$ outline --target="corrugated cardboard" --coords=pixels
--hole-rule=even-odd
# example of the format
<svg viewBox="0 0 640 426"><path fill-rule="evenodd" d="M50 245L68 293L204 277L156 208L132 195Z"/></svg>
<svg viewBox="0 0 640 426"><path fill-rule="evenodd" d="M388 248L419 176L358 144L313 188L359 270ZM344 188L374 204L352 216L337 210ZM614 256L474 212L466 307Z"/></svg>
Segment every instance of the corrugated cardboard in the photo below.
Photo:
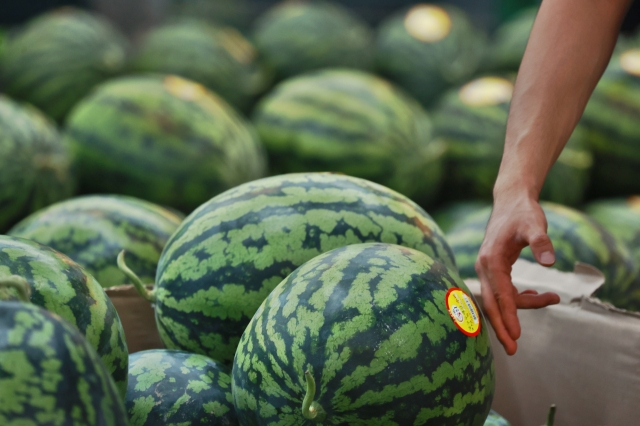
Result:
<svg viewBox="0 0 640 426"><path fill-rule="evenodd" d="M520 290L531 289L558 292L562 303L544 309L519 311L522 332L517 353L513 356L507 356L491 329L491 335L496 365L496 392L493 407L515 426L539 426L544 424L549 406L553 403L557 405L555 426L595 426L640 425L640 315L617 309L590 296L605 282L601 272L587 265L577 265L574 273L564 273L528 262L519 260L514 267L512 274L514 285ZM481 303L479 281L467 280L468 286Z"/></svg>

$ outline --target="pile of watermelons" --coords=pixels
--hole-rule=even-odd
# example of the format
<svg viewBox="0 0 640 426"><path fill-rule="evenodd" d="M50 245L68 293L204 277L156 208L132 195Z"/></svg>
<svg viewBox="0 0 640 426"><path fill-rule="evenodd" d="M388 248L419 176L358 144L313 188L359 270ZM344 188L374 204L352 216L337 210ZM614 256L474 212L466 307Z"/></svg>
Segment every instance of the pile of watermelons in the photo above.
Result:
<svg viewBox="0 0 640 426"><path fill-rule="evenodd" d="M486 322L463 279L476 275L473 266L489 216L492 186L499 168L512 89L536 11L527 10L489 34L461 9L447 4L417 4L399 9L375 26L342 5L323 1L286 1L255 17L241 8L247 1L174 1L164 23L131 40L96 12L69 8L52 10L17 27L0 30L0 250L0 425L509 425L491 409L496 374ZM640 195L640 50L636 43L622 40L582 119L548 178L541 195L560 269L570 271L577 260L602 269L607 281L596 295L619 308L640 312ZM166 348L129 353L120 317L104 289L131 283L154 308L158 332Z"/></svg>

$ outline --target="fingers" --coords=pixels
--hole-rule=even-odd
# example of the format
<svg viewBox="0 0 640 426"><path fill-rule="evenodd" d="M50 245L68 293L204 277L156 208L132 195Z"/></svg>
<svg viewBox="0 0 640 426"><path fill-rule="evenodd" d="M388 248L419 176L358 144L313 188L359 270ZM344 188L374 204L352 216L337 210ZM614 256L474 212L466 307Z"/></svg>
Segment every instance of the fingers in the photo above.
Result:
<svg viewBox="0 0 640 426"><path fill-rule="evenodd" d="M523 292L516 296L515 301L518 309L538 309L546 307L552 305L560 303L560 297L556 294L551 292L540 294L535 294Z"/></svg>
<svg viewBox="0 0 640 426"><path fill-rule="evenodd" d="M550 239L544 230L540 230L533 233L528 239L528 243L532 251L534 256L539 263L544 266L552 266L555 262L554 248Z"/></svg>
<svg viewBox="0 0 640 426"><path fill-rule="evenodd" d="M481 293L483 302L483 311L488 318L495 332L498 339L503 346L507 354L512 355L516 353L517 349L517 343L510 335L502 320L502 316L500 310L489 285L486 280L481 279L482 291Z"/></svg>

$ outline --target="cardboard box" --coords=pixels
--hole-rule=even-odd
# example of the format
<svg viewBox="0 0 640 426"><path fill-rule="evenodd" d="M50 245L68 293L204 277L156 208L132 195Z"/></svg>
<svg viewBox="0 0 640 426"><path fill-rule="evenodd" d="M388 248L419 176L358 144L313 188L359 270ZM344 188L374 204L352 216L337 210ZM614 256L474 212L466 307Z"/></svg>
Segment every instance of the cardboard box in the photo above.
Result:
<svg viewBox="0 0 640 426"><path fill-rule="evenodd" d="M553 291L560 295L562 303L544 309L519 311L522 332L517 353L513 356L507 356L491 329L491 336L496 365L496 391L493 408L511 422L513 426L539 426L544 424L549 407L552 403L557 405L556 426L595 426L640 425L640 314L619 310L590 296L604 283L604 277L599 271L587 265L577 264L574 273L564 273L525 261L519 260L514 267L512 274L514 284L519 290L534 289L540 292ZM481 303L479 281L467 280L470 289Z"/></svg>

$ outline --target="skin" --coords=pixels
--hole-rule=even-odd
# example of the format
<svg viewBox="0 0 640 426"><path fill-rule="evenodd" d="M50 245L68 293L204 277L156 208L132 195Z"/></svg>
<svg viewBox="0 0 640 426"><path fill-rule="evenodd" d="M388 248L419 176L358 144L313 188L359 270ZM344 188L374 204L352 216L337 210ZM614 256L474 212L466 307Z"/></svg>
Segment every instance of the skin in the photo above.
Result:
<svg viewBox="0 0 640 426"><path fill-rule="evenodd" d="M547 222L539 201L539 195L548 171L557 159L581 116L588 100L609 61L617 39L620 25L630 4L631 0L544 0L537 16L518 75L508 120L504 153L499 173L494 189L494 208L475 267L482 285L482 297L485 311L507 354L515 355L521 331L516 309L536 309L559 303L559 295L552 293L539 294L531 290L518 293L511 280L511 270L523 247L530 246L537 261L544 266L552 266L555 261L554 249L547 233Z"/></svg>

